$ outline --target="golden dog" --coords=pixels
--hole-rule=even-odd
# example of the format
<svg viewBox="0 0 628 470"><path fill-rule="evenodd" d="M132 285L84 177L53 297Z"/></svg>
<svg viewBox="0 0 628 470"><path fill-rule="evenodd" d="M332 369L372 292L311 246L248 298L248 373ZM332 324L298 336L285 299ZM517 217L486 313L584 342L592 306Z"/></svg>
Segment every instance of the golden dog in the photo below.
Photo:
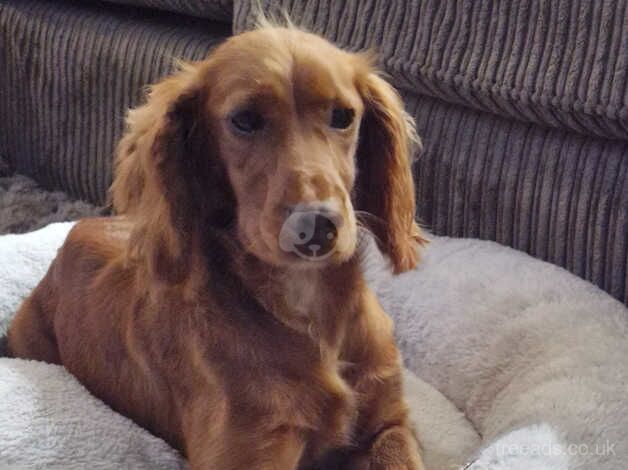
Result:
<svg viewBox="0 0 628 470"><path fill-rule="evenodd" d="M423 468L401 391L400 357L394 342L392 323L364 281L357 253L359 219L374 235L397 273L409 270L417 264L420 233L416 222L411 160L414 129L395 90L376 74L367 55L344 52L320 37L292 28L266 27L231 38L207 57L154 86L147 103L129 114L129 131L120 143L112 194L118 218L83 220L74 227L44 279L23 304L9 330L9 351L15 356L62 364L97 397L178 448L189 460L191 469L246 470L329 468L385 470L418 470Z"/></svg>

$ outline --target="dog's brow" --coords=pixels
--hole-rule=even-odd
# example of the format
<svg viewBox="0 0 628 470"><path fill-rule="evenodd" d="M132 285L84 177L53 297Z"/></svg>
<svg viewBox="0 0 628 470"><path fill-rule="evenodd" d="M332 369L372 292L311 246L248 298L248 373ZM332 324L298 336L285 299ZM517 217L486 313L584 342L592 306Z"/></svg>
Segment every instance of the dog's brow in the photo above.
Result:
<svg viewBox="0 0 628 470"><path fill-rule="evenodd" d="M337 77L319 62L311 61L304 61L294 75L294 97L299 107L304 107L308 108L313 107L329 107L336 104L347 107L350 101L345 95L339 84Z"/></svg>
<svg viewBox="0 0 628 470"><path fill-rule="evenodd" d="M232 98L231 102L235 104L231 108L242 108L260 106L279 106L287 100L286 91L277 86L271 87L263 87L246 90L239 90Z"/></svg>

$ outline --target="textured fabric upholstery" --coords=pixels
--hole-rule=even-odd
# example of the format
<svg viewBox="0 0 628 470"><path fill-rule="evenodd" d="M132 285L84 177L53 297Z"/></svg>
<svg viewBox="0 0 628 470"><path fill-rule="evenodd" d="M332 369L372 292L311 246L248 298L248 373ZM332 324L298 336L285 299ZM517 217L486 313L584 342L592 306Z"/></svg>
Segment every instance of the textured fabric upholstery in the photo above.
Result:
<svg viewBox="0 0 628 470"><path fill-rule="evenodd" d="M0 114L0 155L5 155L13 169L33 177L49 188L63 189L75 196L100 204L105 202L107 189L111 181L111 165L115 144L123 131L125 111L141 101L143 86L155 81L172 69L174 58L198 59L205 56L212 46L229 34L229 26L169 14L165 15L114 6L110 9L75 2L32 0L4 0L0 5Z"/></svg>
<svg viewBox="0 0 628 470"><path fill-rule="evenodd" d="M542 127L447 103L435 98L405 94L404 99L417 122L417 127L426 147L416 166L418 217L436 233L459 237L470 237L494 240L564 267L576 274L597 284L615 297L628 303L628 142L589 137L565 131Z"/></svg>
<svg viewBox="0 0 628 470"><path fill-rule="evenodd" d="M628 44L628 3L624 0L513 0L505 3L486 0L354 0L337 2L330 0L265 0L264 11L281 18L283 8L297 24L322 34L342 46L357 50L373 47L379 51L382 66L402 93L426 147L416 166L418 215L425 225L439 234L492 239L558 264L595 283L623 301L628 302ZM248 30L255 22L252 2L235 0L234 31Z"/></svg>
<svg viewBox="0 0 628 470"><path fill-rule="evenodd" d="M341 2L332 0L264 0L264 10L278 16L281 9L285 9L295 22L332 39L340 45L356 48L374 47L379 51L383 64L399 86L415 92L526 121L614 138L628 138L628 0L513 0L502 2L490 0L350 0ZM236 0L235 30L245 29L252 24L254 1Z"/></svg>
<svg viewBox="0 0 628 470"><path fill-rule="evenodd" d="M233 0L104 0L109 2L149 8L154 8L172 12L185 14L213 20L225 22L231 24L233 9Z"/></svg>

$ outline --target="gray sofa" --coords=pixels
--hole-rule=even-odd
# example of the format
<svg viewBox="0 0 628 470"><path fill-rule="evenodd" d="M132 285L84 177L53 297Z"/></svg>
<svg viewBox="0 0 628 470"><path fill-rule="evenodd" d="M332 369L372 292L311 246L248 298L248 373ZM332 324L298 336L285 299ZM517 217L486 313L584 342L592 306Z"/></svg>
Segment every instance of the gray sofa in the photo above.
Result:
<svg viewBox="0 0 628 470"><path fill-rule="evenodd" d="M286 10L294 21L350 49L377 48L384 68L403 95L426 147L416 166L418 216L425 226L439 234L491 239L560 265L595 283L625 303L628 296L628 0L262 0L264 11ZM114 146L122 131L125 110L141 101L142 87L170 71L173 58L200 58L227 35L252 27L254 0L118 0L107 2L80 0L0 0L0 152L13 170L30 176L49 189L59 189L97 204L105 204Z"/></svg>

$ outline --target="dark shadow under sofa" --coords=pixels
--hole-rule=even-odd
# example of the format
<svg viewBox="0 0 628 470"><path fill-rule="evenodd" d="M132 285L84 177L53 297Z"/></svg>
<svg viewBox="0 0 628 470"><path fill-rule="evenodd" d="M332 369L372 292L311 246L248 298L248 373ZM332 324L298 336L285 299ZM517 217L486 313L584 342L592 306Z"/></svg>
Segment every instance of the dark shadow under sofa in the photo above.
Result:
<svg viewBox="0 0 628 470"><path fill-rule="evenodd" d="M479 0L276 0L260 2L267 13L286 9L293 21L350 49L377 48L382 66L404 97L425 145L415 169L419 220L436 234L495 240L561 266L593 282L623 302L628 300L628 0L573 1L569 0L521 0L506 2ZM225 37L253 26L255 2L243 0L117 0L109 2L81 0L0 0L0 154L12 172L30 176L46 189L60 190L101 207L106 204L115 144L123 131L125 110L141 102L142 88L170 71L176 58L199 59Z"/></svg>

